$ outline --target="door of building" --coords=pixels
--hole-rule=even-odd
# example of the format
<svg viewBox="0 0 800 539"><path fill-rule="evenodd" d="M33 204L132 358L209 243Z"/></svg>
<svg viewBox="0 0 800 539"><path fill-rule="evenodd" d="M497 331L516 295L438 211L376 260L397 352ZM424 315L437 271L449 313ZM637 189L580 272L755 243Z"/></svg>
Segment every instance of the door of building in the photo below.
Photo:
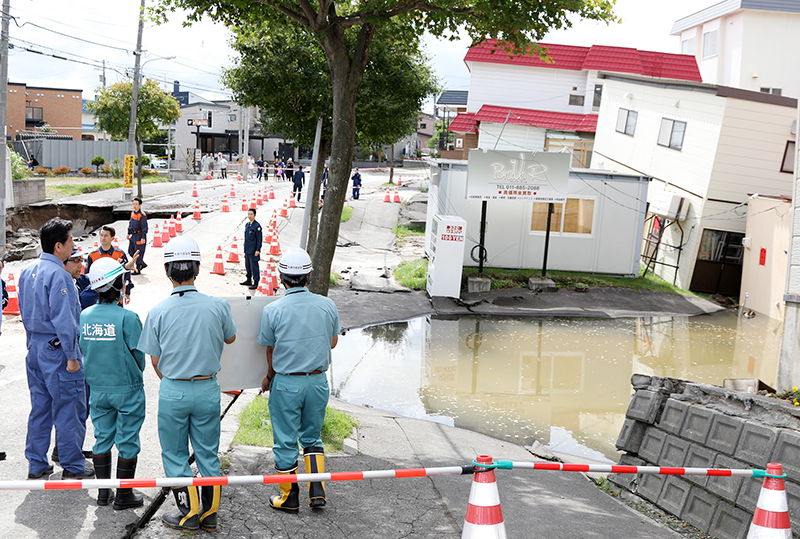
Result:
<svg viewBox="0 0 800 539"><path fill-rule="evenodd" d="M690 290L700 292L733 296L738 296L740 291L743 259L743 250L742 241L745 235L741 233L704 229L690 286Z"/></svg>

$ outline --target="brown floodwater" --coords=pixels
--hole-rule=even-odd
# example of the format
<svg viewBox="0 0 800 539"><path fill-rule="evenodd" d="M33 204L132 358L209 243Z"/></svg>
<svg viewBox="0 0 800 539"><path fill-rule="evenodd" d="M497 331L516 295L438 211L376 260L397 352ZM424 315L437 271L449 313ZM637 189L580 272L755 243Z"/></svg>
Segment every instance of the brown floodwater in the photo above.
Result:
<svg viewBox="0 0 800 539"><path fill-rule="evenodd" d="M630 376L637 373L722 385L725 378L757 378L774 386L782 322L764 317L742 318L733 310L714 314L694 317L652 317L617 319L586 319L564 318L523 319L471 317L449 320L429 316L353 330L340 338L329 375L333 395L351 403L387 410L403 416L437 421L528 446L536 441L553 450L602 461L619 459L615 445L632 392Z"/></svg>

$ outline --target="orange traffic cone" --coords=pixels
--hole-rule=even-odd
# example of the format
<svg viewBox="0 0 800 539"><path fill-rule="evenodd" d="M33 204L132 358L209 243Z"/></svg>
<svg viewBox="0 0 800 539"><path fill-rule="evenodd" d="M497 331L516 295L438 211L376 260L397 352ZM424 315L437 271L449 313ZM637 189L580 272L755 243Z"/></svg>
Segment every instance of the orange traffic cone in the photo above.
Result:
<svg viewBox="0 0 800 539"><path fill-rule="evenodd" d="M270 227L266 227L263 237L263 245L269 246L272 240L272 231Z"/></svg>
<svg viewBox="0 0 800 539"><path fill-rule="evenodd" d="M397 187L395 187L395 190L393 200L394 203L400 203L401 201Z"/></svg>
<svg viewBox="0 0 800 539"><path fill-rule="evenodd" d="M182 233L183 231L182 226L181 213L179 212L177 213L176 224L176 233Z"/></svg>
<svg viewBox="0 0 800 539"><path fill-rule="evenodd" d="M288 217L288 200L289 199L285 200L279 214L280 217Z"/></svg>
<svg viewBox="0 0 800 539"><path fill-rule="evenodd" d="M486 469L480 468L480 464L492 464L491 456L482 455L477 457L478 465L473 477L467 512L462 533L462 539L496 538L505 538L506 534L497 486L493 469Z"/></svg>
<svg viewBox="0 0 800 539"><path fill-rule="evenodd" d="M169 226L168 222L166 221L165 220L162 230L161 240L162 244L166 244L170 241Z"/></svg>
<svg viewBox="0 0 800 539"><path fill-rule="evenodd" d="M196 184L197 183L193 184L193 188L192 197L197 198L199 197L196 185Z"/></svg>
<svg viewBox="0 0 800 539"><path fill-rule="evenodd" d="M256 293L260 295L266 295L267 293L267 286L266 271L262 273L259 285L257 289Z"/></svg>
<svg viewBox="0 0 800 539"><path fill-rule="evenodd" d="M277 210L273 210L273 213L268 226L275 228L277 225Z"/></svg>
<svg viewBox="0 0 800 539"><path fill-rule="evenodd" d="M2 314L13 315L20 315L20 311L16 286L15 283L14 274L9 274L9 281L6 287L6 290L8 294L8 305L2 310Z"/></svg>
<svg viewBox="0 0 800 539"><path fill-rule="evenodd" d="M397 185L400 186L402 186L402 176L400 175L398 179Z"/></svg>
<svg viewBox="0 0 800 539"><path fill-rule="evenodd" d="M170 216L169 227L169 236L172 237L176 237L177 233L177 230L174 216Z"/></svg>
<svg viewBox="0 0 800 539"><path fill-rule="evenodd" d="M159 231L159 227L156 223L155 226L153 242L152 246L155 247L163 247L162 240L162 236Z"/></svg>
<svg viewBox="0 0 800 539"><path fill-rule="evenodd" d="M119 248L119 243L117 238L115 237L114 236L112 243L113 247L118 248Z"/></svg>
<svg viewBox="0 0 800 539"><path fill-rule="evenodd" d="M258 206L263 205L262 191L260 190L258 190L256 196L256 203Z"/></svg>
<svg viewBox="0 0 800 539"><path fill-rule="evenodd" d="M229 204L227 195L225 196L224 196L222 208L222 212L230 212Z"/></svg>
<svg viewBox="0 0 800 539"><path fill-rule="evenodd" d="M784 478L772 477L765 477L750 528L747 537L749 539L791 539L792 535ZM767 473L774 476L783 476L782 464L777 463L768 463L767 468Z"/></svg>
<svg viewBox="0 0 800 539"><path fill-rule="evenodd" d="M267 262L267 268L269 288L272 290L276 290L278 287L278 281L275 269L271 262Z"/></svg>
<svg viewBox="0 0 800 539"><path fill-rule="evenodd" d="M195 220L201 220L202 218L200 211L199 200L196 200L194 211L192 219Z"/></svg>
<svg viewBox="0 0 800 539"><path fill-rule="evenodd" d="M232 183L230 192L229 196L232 198L235 198L236 196L234 188L234 186Z"/></svg>
<svg viewBox="0 0 800 539"><path fill-rule="evenodd" d="M218 249L213 267L210 273L220 275L225 275L225 272L223 264L223 259L221 246L218 246Z"/></svg>
<svg viewBox="0 0 800 539"><path fill-rule="evenodd" d="M242 204L241 209L243 211L248 211L249 207L246 198L246 196L243 196Z"/></svg>
<svg viewBox="0 0 800 539"><path fill-rule="evenodd" d="M269 254L272 255L277 256L281 254L280 244L279 239L277 232L274 232L272 241L270 245L270 249Z"/></svg>
<svg viewBox="0 0 800 539"><path fill-rule="evenodd" d="M99 247L98 241L96 239L94 242L93 250L97 250Z"/></svg>
<svg viewBox="0 0 800 539"><path fill-rule="evenodd" d="M242 180L241 172L239 171L237 171L237 179L236 177L237 182Z"/></svg>
<svg viewBox="0 0 800 539"><path fill-rule="evenodd" d="M84 260L83 255L82 247L80 246L78 246L79 255L82 261ZM82 275L86 273L86 268L85 264L82 263L81 268L81 273Z"/></svg>
<svg viewBox="0 0 800 539"><path fill-rule="evenodd" d="M273 187L271 184L270 187L268 198L269 200L275 199L275 197Z"/></svg>
<svg viewBox="0 0 800 539"><path fill-rule="evenodd" d="M207 180L211 180L212 178L212 177L210 170L207 174L206 179Z"/></svg>
<svg viewBox="0 0 800 539"><path fill-rule="evenodd" d="M292 195L289 200L289 208L297 208L297 206L294 195Z"/></svg>
<svg viewBox="0 0 800 539"><path fill-rule="evenodd" d="M390 190L387 186L386 194L385 192L384 202L387 203L391 203L391 199Z"/></svg>
<svg viewBox="0 0 800 539"><path fill-rule="evenodd" d="M256 196L257 195L253 194L252 200L249 206L249 209L256 209L257 207Z"/></svg>
<svg viewBox="0 0 800 539"><path fill-rule="evenodd" d="M234 235L233 239L230 254L229 252L229 257L227 261L229 263L239 263L240 261L238 251L237 239Z"/></svg>

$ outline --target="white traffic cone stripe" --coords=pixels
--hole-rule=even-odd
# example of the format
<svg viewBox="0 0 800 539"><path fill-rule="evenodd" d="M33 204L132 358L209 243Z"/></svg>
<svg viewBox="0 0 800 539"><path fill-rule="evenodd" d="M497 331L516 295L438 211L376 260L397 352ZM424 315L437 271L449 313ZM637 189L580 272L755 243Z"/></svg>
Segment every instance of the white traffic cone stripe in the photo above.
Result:
<svg viewBox="0 0 800 539"><path fill-rule="evenodd" d="M465 521L463 528L462 535L462 539L506 539L506 532L503 524L490 526L484 525L476 525Z"/></svg>
<svg viewBox="0 0 800 539"><path fill-rule="evenodd" d="M500 505L499 494L496 483L480 483L474 482L470 491L469 504L477 506L491 507Z"/></svg>
<svg viewBox="0 0 800 539"><path fill-rule="evenodd" d="M762 527L752 522L748 532L747 539L792 539L792 534L791 529L779 529Z"/></svg>
<svg viewBox="0 0 800 539"><path fill-rule="evenodd" d="M770 490L766 488L762 488L759 497L756 507L764 511L777 512L788 512L788 506L786 494L784 490Z"/></svg>

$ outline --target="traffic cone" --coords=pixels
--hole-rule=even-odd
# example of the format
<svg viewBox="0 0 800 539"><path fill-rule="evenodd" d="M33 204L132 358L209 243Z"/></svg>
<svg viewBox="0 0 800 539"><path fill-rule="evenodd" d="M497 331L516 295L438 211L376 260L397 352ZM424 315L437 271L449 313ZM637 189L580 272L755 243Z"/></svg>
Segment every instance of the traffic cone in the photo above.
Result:
<svg viewBox="0 0 800 539"><path fill-rule="evenodd" d="M280 283L277 268L271 264L267 266L271 268L271 274L270 278L271 280L270 285L273 290L278 290L280 286Z"/></svg>
<svg viewBox="0 0 800 539"><path fill-rule="evenodd" d="M747 537L749 539L791 539L792 535L784 478L765 477L750 528ZM767 474L779 476L783 475L782 465L778 463L768 463L767 468Z"/></svg>
<svg viewBox="0 0 800 539"><path fill-rule="evenodd" d="M234 186L232 183L230 192L229 196L232 198L235 198L236 196Z"/></svg>
<svg viewBox="0 0 800 539"><path fill-rule="evenodd" d="M277 232L274 232L272 241L270 245L270 249L269 254L275 256L277 256L281 254L280 244L279 239Z"/></svg>
<svg viewBox="0 0 800 539"><path fill-rule="evenodd" d="M206 179L207 180L211 180L212 178L212 177L210 170L207 174Z"/></svg>
<svg viewBox="0 0 800 539"><path fill-rule="evenodd" d="M259 206L263 205L262 191L259 189L256 194L256 202L257 206Z"/></svg>
<svg viewBox="0 0 800 539"><path fill-rule="evenodd" d="M10 273L9 280L6 286L6 290L8 294L8 305L2 310L2 314L11 315L20 315L20 311L17 292L14 275Z"/></svg>
<svg viewBox="0 0 800 539"><path fill-rule="evenodd" d="M256 293L260 295L266 295L267 293L267 284L266 271L264 271L261 276L260 282L258 287Z"/></svg>
<svg viewBox="0 0 800 539"><path fill-rule="evenodd" d="M176 237L177 233L177 229L174 216L170 216L169 227L169 235L172 239L172 237Z"/></svg>
<svg viewBox="0 0 800 539"><path fill-rule="evenodd" d="M393 200L394 203L400 203L401 201L397 187L395 187L395 190Z"/></svg>
<svg viewBox="0 0 800 539"><path fill-rule="evenodd" d="M285 200L279 214L280 217L288 217L288 200L289 199Z"/></svg>
<svg viewBox="0 0 800 539"><path fill-rule="evenodd" d="M289 208L297 208L297 206L294 195L292 195L289 200Z"/></svg>
<svg viewBox="0 0 800 539"><path fill-rule="evenodd" d="M272 200L276 198L275 197L273 187L274 186L270 185L269 196L268 194L268 199Z"/></svg>
<svg viewBox="0 0 800 539"><path fill-rule="evenodd" d="M196 184L197 183L193 184L193 188L192 197L197 198L199 197L196 185Z"/></svg>
<svg viewBox="0 0 800 539"><path fill-rule="evenodd" d="M176 224L176 233L182 233L183 231L182 226L181 213L179 212L177 213Z"/></svg>
<svg viewBox="0 0 800 539"><path fill-rule="evenodd" d="M229 204L227 195L225 196L224 196L222 208L222 212L230 212Z"/></svg>
<svg viewBox="0 0 800 539"><path fill-rule="evenodd" d="M237 171L237 179L236 177L237 182L242 181L241 171Z"/></svg>
<svg viewBox="0 0 800 539"><path fill-rule="evenodd" d="M387 188L384 199L384 203L391 203L391 199L390 190L387 186Z"/></svg>
<svg viewBox="0 0 800 539"><path fill-rule="evenodd" d="M242 204L241 209L243 211L248 211L249 207L246 198L246 196L243 196Z"/></svg>
<svg viewBox="0 0 800 539"><path fill-rule="evenodd" d="M94 242L93 250L97 250L99 247L98 241L96 239Z"/></svg>
<svg viewBox="0 0 800 539"><path fill-rule="evenodd" d="M252 200L249 206L249 209L256 209L257 205L256 200L256 196L257 195L253 194Z"/></svg>
<svg viewBox="0 0 800 539"><path fill-rule="evenodd" d="M272 240L272 229L268 226L265 230L263 237L263 245L269 246Z"/></svg>
<svg viewBox="0 0 800 539"><path fill-rule="evenodd" d="M225 270L223 264L223 259L221 246L218 246L218 249L213 267L210 273L220 275L225 275Z"/></svg>
<svg viewBox="0 0 800 539"><path fill-rule="evenodd" d="M201 220L202 218L200 211L199 200L196 200L192 219L195 220Z"/></svg>
<svg viewBox="0 0 800 539"><path fill-rule="evenodd" d="M112 243L113 247L118 248L119 248L119 243L117 238L115 237L114 236Z"/></svg>
<svg viewBox="0 0 800 539"><path fill-rule="evenodd" d="M482 455L477 457L478 465L474 474L470 494L467 512L462 533L462 539L505 538L506 534L494 470L480 468L479 464L492 464L491 456Z"/></svg>
<svg viewBox="0 0 800 539"><path fill-rule="evenodd" d="M273 210L273 211L269 224L270 227L275 228L277 225L277 210Z"/></svg>
<svg viewBox="0 0 800 539"><path fill-rule="evenodd" d="M400 186L402 186L402 176L400 175L398 179L397 185Z"/></svg>
<svg viewBox="0 0 800 539"><path fill-rule="evenodd" d="M233 239L230 254L229 252L229 257L227 261L229 263L239 263L240 261L238 251L237 239L234 235Z"/></svg>
<svg viewBox="0 0 800 539"><path fill-rule="evenodd" d="M169 225L167 221L165 221L162 229L161 240L162 244L166 244L170 241L169 226Z"/></svg>
<svg viewBox="0 0 800 539"><path fill-rule="evenodd" d="M159 228L157 224L155 224L153 243L152 246L155 247L163 247L162 241L162 237L159 231Z"/></svg>
<svg viewBox="0 0 800 539"><path fill-rule="evenodd" d="M78 245L78 249L79 255L82 261L84 260L83 255L82 247ZM84 263L82 263L81 268L81 273L82 275L86 273L86 267Z"/></svg>

